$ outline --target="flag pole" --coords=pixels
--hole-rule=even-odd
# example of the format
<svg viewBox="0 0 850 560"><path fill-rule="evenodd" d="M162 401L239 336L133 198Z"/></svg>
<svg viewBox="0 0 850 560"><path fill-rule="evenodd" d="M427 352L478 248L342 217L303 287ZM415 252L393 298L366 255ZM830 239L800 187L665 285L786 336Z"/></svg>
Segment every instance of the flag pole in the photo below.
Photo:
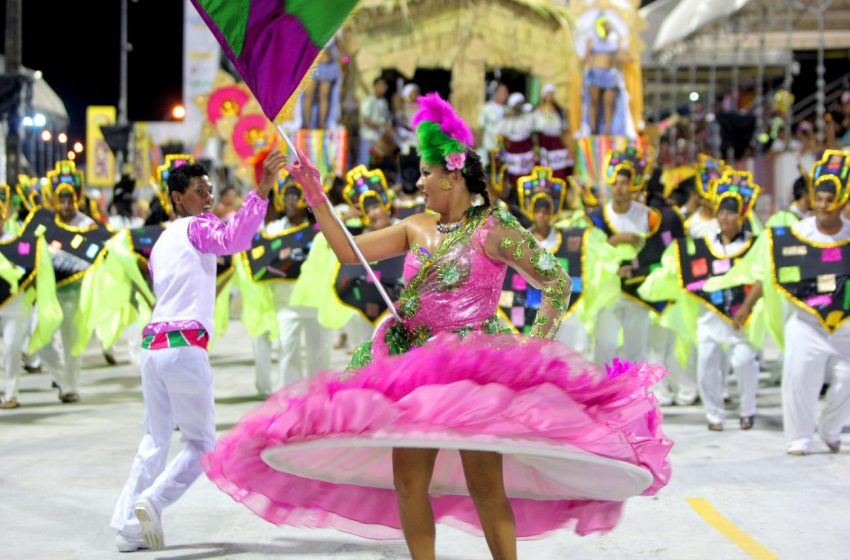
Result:
<svg viewBox="0 0 850 560"><path fill-rule="evenodd" d="M391 299L372 268L360 250L350 231L345 226L341 218L332 206L323 188L322 195L329 207L331 214L344 233L352 249L362 265L366 270L373 283L393 316L400 324L404 323ZM280 124L275 123L275 127L293 155L297 164L301 163L297 150L293 143L283 128Z"/></svg>

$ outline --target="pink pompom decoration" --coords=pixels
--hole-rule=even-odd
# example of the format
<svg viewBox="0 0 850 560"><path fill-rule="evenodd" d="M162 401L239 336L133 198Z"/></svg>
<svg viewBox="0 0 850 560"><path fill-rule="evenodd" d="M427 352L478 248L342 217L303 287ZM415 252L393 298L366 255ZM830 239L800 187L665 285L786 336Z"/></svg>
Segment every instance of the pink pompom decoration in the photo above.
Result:
<svg viewBox="0 0 850 560"><path fill-rule="evenodd" d="M446 169L450 171L462 169L465 165L466 155L465 153L453 153L446 156Z"/></svg>
<svg viewBox="0 0 850 560"><path fill-rule="evenodd" d="M458 116L450 104L441 98L437 92L418 97L419 110L410 122L414 128L422 121L431 121L439 124L441 129L444 133L468 147L474 144L472 132L465 122Z"/></svg>

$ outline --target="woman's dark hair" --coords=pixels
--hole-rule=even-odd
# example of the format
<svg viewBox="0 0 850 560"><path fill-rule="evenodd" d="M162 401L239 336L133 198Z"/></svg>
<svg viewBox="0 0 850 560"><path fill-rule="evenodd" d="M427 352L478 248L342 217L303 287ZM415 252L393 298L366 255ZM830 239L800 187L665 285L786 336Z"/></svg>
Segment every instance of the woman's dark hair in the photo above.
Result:
<svg viewBox="0 0 850 560"><path fill-rule="evenodd" d="M168 178L168 185L169 193L178 192L184 194L193 178L200 177L208 175L206 168L199 164L187 164L170 170Z"/></svg>
<svg viewBox="0 0 850 560"><path fill-rule="evenodd" d="M474 150L468 149L466 153L466 160L462 172L462 176L469 192L473 194L478 194L482 196L485 205L489 207L490 203L487 187L487 179L480 156Z"/></svg>

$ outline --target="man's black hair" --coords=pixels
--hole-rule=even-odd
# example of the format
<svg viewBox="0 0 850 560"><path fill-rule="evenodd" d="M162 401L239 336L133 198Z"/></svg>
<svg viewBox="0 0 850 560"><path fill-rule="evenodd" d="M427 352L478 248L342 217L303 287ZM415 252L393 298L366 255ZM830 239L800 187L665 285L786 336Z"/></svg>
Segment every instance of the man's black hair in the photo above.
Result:
<svg viewBox="0 0 850 560"><path fill-rule="evenodd" d="M169 193L177 192L181 193L185 193L192 179L198 177L208 175L206 168L199 164L188 164L169 171L168 182Z"/></svg>

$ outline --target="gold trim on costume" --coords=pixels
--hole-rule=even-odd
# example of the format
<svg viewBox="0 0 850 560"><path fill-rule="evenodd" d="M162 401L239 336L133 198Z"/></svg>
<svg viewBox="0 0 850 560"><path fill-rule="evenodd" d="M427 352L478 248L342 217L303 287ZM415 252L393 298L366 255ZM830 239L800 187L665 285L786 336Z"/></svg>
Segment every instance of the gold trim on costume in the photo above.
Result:
<svg viewBox="0 0 850 560"><path fill-rule="evenodd" d="M774 252L774 244L773 228L768 228L769 243L771 266L771 275L774 284L780 292L784 294L794 305L814 316L825 330L832 335L844 324L850 321L850 314L846 315L833 329L828 325L817 311L812 308L792 294L779 282L777 269ZM826 243L810 241L801 237L790 227L785 228L799 241L817 248L828 248L841 247L850 244L850 239L835 243Z"/></svg>

